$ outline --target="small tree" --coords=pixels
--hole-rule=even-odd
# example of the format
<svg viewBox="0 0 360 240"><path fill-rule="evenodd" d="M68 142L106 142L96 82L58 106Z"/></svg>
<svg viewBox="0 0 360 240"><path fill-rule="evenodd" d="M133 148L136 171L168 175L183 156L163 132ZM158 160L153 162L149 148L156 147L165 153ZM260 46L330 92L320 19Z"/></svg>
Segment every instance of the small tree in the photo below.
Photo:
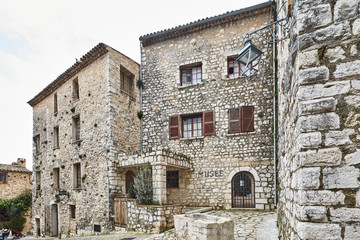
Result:
<svg viewBox="0 0 360 240"><path fill-rule="evenodd" d="M148 166L143 166L138 169L138 171L137 175L134 179L134 189L136 194L136 198L138 199L140 204L150 204L152 200L153 191L152 187L152 183L151 170Z"/></svg>

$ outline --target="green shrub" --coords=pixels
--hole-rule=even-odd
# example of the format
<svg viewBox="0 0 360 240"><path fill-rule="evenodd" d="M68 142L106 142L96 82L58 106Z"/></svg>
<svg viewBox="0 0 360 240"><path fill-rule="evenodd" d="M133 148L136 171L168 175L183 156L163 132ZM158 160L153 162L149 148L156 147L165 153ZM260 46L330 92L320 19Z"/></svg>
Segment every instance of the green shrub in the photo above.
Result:
<svg viewBox="0 0 360 240"><path fill-rule="evenodd" d="M143 166L138 169L138 173L136 177L134 179L134 188L136 193L136 197L139 201L140 204L145 204L147 205L151 203L152 199L153 192L152 185L151 169L147 166Z"/></svg>
<svg viewBox="0 0 360 240"><path fill-rule="evenodd" d="M130 183L129 190L130 191L128 191L131 198L136 198L136 194L135 190L134 185L133 183Z"/></svg>

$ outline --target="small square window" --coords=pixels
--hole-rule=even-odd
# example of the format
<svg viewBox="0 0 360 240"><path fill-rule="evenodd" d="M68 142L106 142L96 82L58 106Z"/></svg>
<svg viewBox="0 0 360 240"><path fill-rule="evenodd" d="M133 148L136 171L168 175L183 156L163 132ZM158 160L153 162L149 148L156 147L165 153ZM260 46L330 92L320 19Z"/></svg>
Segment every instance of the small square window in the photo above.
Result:
<svg viewBox="0 0 360 240"><path fill-rule="evenodd" d="M0 173L0 184L5 184L6 182L6 178L7 174L5 173Z"/></svg>
<svg viewBox="0 0 360 240"><path fill-rule="evenodd" d="M228 78L236 78L240 77L245 68L246 67L242 64L236 61L234 57L229 57L227 63L228 61Z"/></svg>
<svg viewBox="0 0 360 240"><path fill-rule="evenodd" d="M181 73L181 85L186 86L186 85L197 84L202 82L202 68L201 64L195 64L197 65L185 66L180 67Z"/></svg>
<svg viewBox="0 0 360 240"><path fill-rule="evenodd" d="M183 138L187 138L196 137L202 136L202 115L194 115L190 116L182 117L182 124L183 134Z"/></svg>
<svg viewBox="0 0 360 240"><path fill-rule="evenodd" d="M166 181L167 187L168 188L178 188L179 186L179 171L167 171Z"/></svg>

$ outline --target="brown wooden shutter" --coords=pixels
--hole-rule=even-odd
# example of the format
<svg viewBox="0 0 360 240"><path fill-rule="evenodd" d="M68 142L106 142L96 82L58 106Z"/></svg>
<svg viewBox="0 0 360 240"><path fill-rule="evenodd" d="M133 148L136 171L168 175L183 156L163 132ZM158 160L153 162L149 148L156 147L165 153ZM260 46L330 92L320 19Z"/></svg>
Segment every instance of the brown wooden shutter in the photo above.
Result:
<svg viewBox="0 0 360 240"><path fill-rule="evenodd" d="M205 136L214 135L215 133L215 126L214 115L213 111L205 111L207 112L203 112L203 135Z"/></svg>
<svg viewBox="0 0 360 240"><path fill-rule="evenodd" d="M179 124L180 126L179 116L177 115L172 115L174 116L170 116L169 125L169 138L172 139L176 139L180 137L180 131Z"/></svg>
<svg viewBox="0 0 360 240"><path fill-rule="evenodd" d="M240 109L238 108L234 109L229 109L229 133L239 133L241 131L240 116Z"/></svg>
<svg viewBox="0 0 360 240"><path fill-rule="evenodd" d="M254 130L254 107L252 106L244 106L240 109L242 109L241 115L242 119L242 132L253 132Z"/></svg>

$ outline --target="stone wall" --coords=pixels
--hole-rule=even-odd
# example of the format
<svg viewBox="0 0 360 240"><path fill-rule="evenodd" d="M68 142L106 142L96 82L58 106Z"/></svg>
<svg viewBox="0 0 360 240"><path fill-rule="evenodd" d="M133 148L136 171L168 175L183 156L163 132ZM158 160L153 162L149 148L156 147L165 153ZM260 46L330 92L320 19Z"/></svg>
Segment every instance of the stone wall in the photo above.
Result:
<svg viewBox="0 0 360 240"><path fill-rule="evenodd" d="M278 216L280 232L283 239L360 239L359 217L360 193L359 171L360 123L359 118L360 86L359 33L360 35L359 0L315 1L311 0L291 1L291 18L293 22L289 39L278 44L279 60L279 172L280 190ZM277 5L286 7L279 10L284 16L287 4L280 0Z"/></svg>
<svg viewBox="0 0 360 240"><path fill-rule="evenodd" d="M227 65L227 58L238 54L244 43L243 36L248 33L264 25L272 20L269 7L261 12L256 12L248 16L169 39L156 42L141 48L142 58L142 70L144 86L143 101L143 128L144 153L163 148L186 155L192 159L193 168L191 172L184 174L180 188L171 190L173 195L177 192L182 192L182 198L169 198L174 203L180 203L189 205L220 206L231 208L231 179L239 171L249 171L255 174L255 190L256 208L263 209L273 208L274 187L273 172L273 158L272 121L273 117L272 66L272 47L258 39L254 39L254 43L264 51L263 59L258 68L265 69L250 81L243 77L232 79L228 78ZM210 110L214 111L215 123L215 134L211 136L192 138L169 139L169 116L199 113ZM255 132L234 134L228 134L228 109L249 105L255 106ZM180 86L180 66L202 62L202 83L186 86Z"/></svg>
<svg viewBox="0 0 360 240"><path fill-rule="evenodd" d="M130 230L132 229L148 233L159 233L165 230L174 226L174 215L182 214L185 206L181 205L166 205L162 206L150 205L137 205L136 200L127 200L127 229Z"/></svg>
<svg viewBox="0 0 360 240"><path fill-rule="evenodd" d="M138 78L139 70L139 65L120 53L106 46L108 52L98 58L60 86L55 91L33 107L33 136L40 135L40 152L36 153L34 142L33 185L33 220L35 232L37 228L36 219L40 219L41 235L54 235L55 228L53 206L58 209L58 232L63 235L86 234L94 234L94 225L100 225L101 232L105 232L112 228L111 212L112 208L108 189L109 183L109 167L114 151L135 148L135 143L139 143L139 122L135 108L139 108L138 102L130 103L129 96L121 95L120 84L120 65L124 67ZM74 116L80 116L80 141L75 141L73 137ZM80 164L81 172L81 188L75 187L74 164ZM77 78L79 86L79 100L73 99L73 80ZM59 128L59 147L54 146L54 126ZM54 168L58 168L60 173L59 188L55 188L55 180ZM54 93L57 94L58 111L54 113ZM71 217L70 205L75 205L75 218ZM41 176L40 186L37 185L37 171ZM135 87L134 96L139 94ZM135 134L131 135L132 130Z"/></svg>

